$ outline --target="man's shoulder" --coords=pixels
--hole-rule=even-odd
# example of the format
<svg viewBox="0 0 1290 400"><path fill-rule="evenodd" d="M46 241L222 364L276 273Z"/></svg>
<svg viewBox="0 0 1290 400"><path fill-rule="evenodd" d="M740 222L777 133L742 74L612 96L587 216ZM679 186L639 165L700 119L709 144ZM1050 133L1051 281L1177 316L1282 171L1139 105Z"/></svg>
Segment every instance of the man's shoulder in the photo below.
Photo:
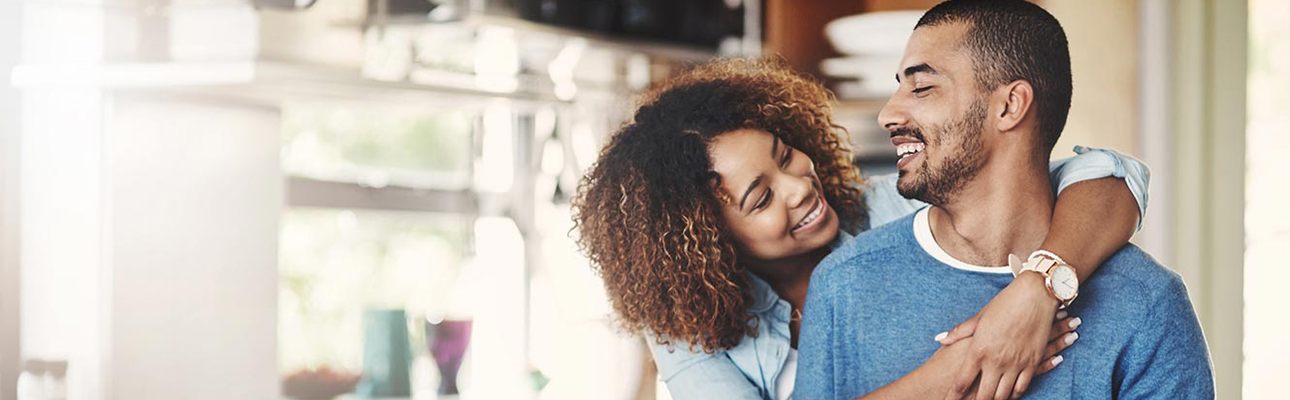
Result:
<svg viewBox="0 0 1290 400"><path fill-rule="evenodd" d="M1185 297L1186 287L1180 275L1161 264L1145 251L1133 244L1127 244L1108 259L1090 279L1088 284L1106 287L1108 289L1125 289L1133 291L1119 293L1139 293L1148 299L1142 300L1155 302L1161 298L1180 294Z"/></svg>
<svg viewBox="0 0 1290 400"><path fill-rule="evenodd" d="M913 235L913 226L914 214L905 217L861 233L832 251L830 255L821 261L813 273L812 282L812 288L817 287L817 281L828 282L836 282L838 277L847 273L857 267L870 264L878 264L893 253L894 249L916 244Z"/></svg>

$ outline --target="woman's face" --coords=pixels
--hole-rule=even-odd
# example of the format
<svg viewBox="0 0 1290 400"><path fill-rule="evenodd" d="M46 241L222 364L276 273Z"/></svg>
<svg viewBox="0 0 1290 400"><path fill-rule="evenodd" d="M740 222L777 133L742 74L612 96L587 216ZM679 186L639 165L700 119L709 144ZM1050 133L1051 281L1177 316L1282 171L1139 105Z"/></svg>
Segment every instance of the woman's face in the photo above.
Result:
<svg viewBox="0 0 1290 400"><path fill-rule="evenodd" d="M723 216L739 244L741 252L756 259L768 261L804 254L827 245L836 237L839 222L834 210L826 203L822 186L809 157L779 140L776 136L761 130L745 129L725 133L717 137L709 147L714 170L721 176L720 190L726 194Z"/></svg>

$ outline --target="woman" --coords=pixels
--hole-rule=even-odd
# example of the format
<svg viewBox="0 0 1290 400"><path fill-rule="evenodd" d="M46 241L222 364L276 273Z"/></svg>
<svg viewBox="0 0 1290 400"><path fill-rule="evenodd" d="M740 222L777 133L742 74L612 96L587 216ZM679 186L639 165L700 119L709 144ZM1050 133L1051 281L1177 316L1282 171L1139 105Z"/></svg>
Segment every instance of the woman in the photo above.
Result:
<svg viewBox="0 0 1290 400"><path fill-rule="evenodd" d="M863 185L830 115L831 93L776 62L733 59L709 63L665 82L647 94L632 119L615 134L581 184L574 206L580 244L601 276L623 329L649 337L659 370L675 399L784 399L790 391L795 364L791 361L810 272L818 261L848 235L899 218L923 206L898 196L894 176L878 177ZM1065 320L1051 326L1057 312L1048 293L1014 283L971 320L959 326L945 343L971 336L941 350L921 368L883 390L898 397L944 396L959 366L972 357L992 357L990 365L1020 366L1039 373L1056 365L1047 356L1071 343L1062 334L1079 324ZM815 174L841 230L821 239L785 246L763 238L774 233L752 222L769 197L720 190L722 177L713 167L731 161L714 156L714 146L734 132L767 135L786 147L772 155L785 171L808 171ZM1082 271L1091 270L1129 240L1139 215L1138 202L1119 178L1094 179L1059 194L1052 228L1042 248L1058 253ZM1097 151L1053 163L1060 188L1091 177L1126 176L1125 163L1137 163L1109 152ZM1145 193L1145 170L1137 165L1127 180ZM1039 346L1022 346L1017 343L1043 343ZM1012 394L1025 392L1020 384Z"/></svg>

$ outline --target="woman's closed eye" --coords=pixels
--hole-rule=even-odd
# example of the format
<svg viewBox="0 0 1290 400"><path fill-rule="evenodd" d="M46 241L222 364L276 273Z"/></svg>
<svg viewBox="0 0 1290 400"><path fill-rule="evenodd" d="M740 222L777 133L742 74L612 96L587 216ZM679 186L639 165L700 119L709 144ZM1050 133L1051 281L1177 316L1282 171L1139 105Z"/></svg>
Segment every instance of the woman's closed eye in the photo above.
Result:
<svg viewBox="0 0 1290 400"><path fill-rule="evenodd" d="M764 191L762 196L756 204L754 205L753 210L759 210L763 208L769 204L771 200L773 191L769 188L765 191Z"/></svg>

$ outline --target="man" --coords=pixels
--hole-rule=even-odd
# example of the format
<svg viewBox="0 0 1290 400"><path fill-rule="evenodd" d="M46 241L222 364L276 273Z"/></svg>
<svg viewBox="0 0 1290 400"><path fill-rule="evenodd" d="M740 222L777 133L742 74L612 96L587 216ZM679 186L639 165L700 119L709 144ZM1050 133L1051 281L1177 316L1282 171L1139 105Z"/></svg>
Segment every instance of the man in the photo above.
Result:
<svg viewBox="0 0 1290 400"><path fill-rule="evenodd" d="M1065 123L1071 96L1070 63L1065 34L1056 20L1038 6L1019 0L951 0L926 12L910 39L897 76L902 85L878 117L900 151L898 191L932 205L911 216L863 233L825 259L812 275L802 330L795 400L849 399L868 394L912 371L940 347L930 338L972 315L1014 279L1007 255L1037 248L1049 227L1054 199L1048 176L1048 157ZM1202 333L1181 279L1131 244L1105 262L1096 275L1081 283L1055 255L1039 255L1022 274L1038 274L1070 314L1082 317L1078 343L1064 351L1062 365L1028 382L1030 398L1142 398L1181 399L1213 398L1212 368ZM987 393L1013 393L1008 377L980 376L977 382Z"/></svg>

